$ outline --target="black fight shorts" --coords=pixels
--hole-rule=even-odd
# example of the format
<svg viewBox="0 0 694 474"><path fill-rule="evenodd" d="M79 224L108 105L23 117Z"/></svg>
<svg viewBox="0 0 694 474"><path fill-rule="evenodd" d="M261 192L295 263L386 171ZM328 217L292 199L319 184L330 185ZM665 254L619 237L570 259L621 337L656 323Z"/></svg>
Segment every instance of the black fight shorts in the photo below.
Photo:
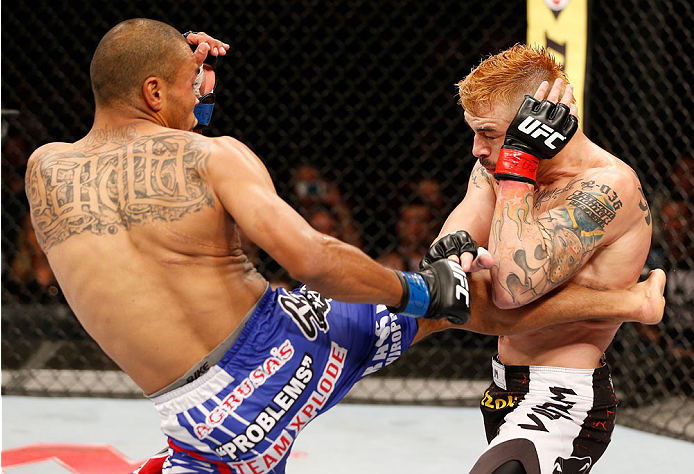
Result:
<svg viewBox="0 0 694 474"><path fill-rule="evenodd" d="M522 462L528 474L555 474L588 473L607 448L615 423L617 402L607 364L597 369L579 369L543 366L503 366L496 355L492 360L493 382L485 392L481 402L487 439L490 444L473 468L470 474L488 474L509 460L517 460Z"/></svg>

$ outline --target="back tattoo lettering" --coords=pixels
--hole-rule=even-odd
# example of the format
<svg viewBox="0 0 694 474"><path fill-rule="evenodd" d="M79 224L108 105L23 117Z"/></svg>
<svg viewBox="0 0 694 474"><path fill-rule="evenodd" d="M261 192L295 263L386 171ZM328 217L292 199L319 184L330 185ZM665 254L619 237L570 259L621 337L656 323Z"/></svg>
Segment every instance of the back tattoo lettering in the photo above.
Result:
<svg viewBox="0 0 694 474"><path fill-rule="evenodd" d="M98 235L115 234L122 228L128 229L134 224L162 221L167 222L178 220L189 214L214 205L213 196L201 175L204 171L209 157L209 150L204 142L179 132L135 138L110 150L94 152L87 149L69 153L60 153L50 148L33 162L27 171L26 182L27 195L32 209L32 218L39 242L45 251L75 235L88 232Z"/></svg>

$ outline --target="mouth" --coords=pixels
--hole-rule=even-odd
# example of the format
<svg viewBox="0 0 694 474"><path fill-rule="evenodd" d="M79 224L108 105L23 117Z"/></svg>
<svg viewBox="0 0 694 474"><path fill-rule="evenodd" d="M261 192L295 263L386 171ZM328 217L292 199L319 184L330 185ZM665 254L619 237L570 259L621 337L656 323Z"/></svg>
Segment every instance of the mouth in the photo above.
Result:
<svg viewBox="0 0 694 474"><path fill-rule="evenodd" d="M488 158L484 157L483 158L479 158L479 162L482 166L487 172L492 174L495 172L496 164L491 162Z"/></svg>

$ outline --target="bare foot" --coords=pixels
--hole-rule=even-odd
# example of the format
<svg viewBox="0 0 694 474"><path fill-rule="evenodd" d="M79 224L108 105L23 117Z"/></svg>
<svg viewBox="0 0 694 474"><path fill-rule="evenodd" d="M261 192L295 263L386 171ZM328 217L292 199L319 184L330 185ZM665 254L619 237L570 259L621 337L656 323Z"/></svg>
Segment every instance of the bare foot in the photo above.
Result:
<svg viewBox="0 0 694 474"><path fill-rule="evenodd" d="M659 269L650 271L648 279L632 286L627 290L636 294L643 302L639 310L635 315L634 322L639 322L646 325L651 325L659 323L662 319L664 311L665 299L663 296L666 280L666 276L663 270Z"/></svg>

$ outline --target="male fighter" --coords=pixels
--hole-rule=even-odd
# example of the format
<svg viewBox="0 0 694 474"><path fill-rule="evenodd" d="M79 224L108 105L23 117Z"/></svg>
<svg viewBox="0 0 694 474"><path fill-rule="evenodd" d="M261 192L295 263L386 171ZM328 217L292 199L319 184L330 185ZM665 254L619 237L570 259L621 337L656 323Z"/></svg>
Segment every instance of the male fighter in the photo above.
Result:
<svg viewBox="0 0 694 474"><path fill-rule="evenodd" d="M180 33L166 24L137 18L115 26L101 40L93 56L90 70L96 106L93 128L76 143L51 143L36 150L29 161L26 180L32 219L41 244L70 305L83 326L104 350L151 397L169 441L168 452L154 467L167 473L190 472L282 473L295 438L308 422L338 402L359 378L393 361L415 340L452 324L442 317L465 323L469 316L468 302L472 296L471 330L516 333L539 328L555 319L554 310L538 304L509 314L495 308L486 296L486 281L470 283L458 265L445 259L418 273L399 273L379 265L359 250L315 231L276 194L267 170L250 149L231 137L209 138L189 131L196 127L195 107L205 91L197 80L206 51L227 47L205 35L188 35L188 40L199 45L194 54ZM577 299L595 300L595 314L614 314L617 321L657 322L662 316L662 276L624 292L600 292L575 286L557 294L555 307L570 321L584 318L588 312L575 311ZM273 290L242 254L236 225L296 278L308 285L295 291ZM464 252L476 249L471 239L461 239Z"/></svg>
<svg viewBox="0 0 694 474"><path fill-rule="evenodd" d="M637 281L650 247L651 229L648 208L635 172L626 164L589 140L577 126L577 109L565 73L546 50L518 45L482 61L458 86L466 122L474 132L473 154L479 159L472 172L465 197L448 218L440 234L439 246L455 247L458 229L465 229L479 244L488 245L494 259L491 284L494 303L501 308L520 308L571 281L594 289L625 288ZM555 325L521 335L501 335L498 341L498 355L493 360L493 382L481 401L489 447L471 470L473 474L564 473L587 473L607 447L615 422L616 400L604 354L621 323L615 321L597 320ZM422 266L455 252L447 252L437 257L426 255ZM499 410L493 400L497 399L514 400Z"/></svg>

